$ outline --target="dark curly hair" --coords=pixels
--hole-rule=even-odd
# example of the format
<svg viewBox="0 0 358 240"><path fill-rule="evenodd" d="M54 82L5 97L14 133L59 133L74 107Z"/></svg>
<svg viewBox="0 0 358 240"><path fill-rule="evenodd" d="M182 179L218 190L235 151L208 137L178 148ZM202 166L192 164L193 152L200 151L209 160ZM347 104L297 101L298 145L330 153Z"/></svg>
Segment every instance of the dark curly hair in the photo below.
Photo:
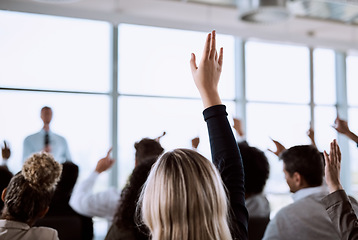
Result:
<svg viewBox="0 0 358 240"><path fill-rule="evenodd" d="M263 151L256 148L248 145L249 144L246 141L238 143L238 144L242 158L244 167L245 177L245 190L246 194L257 194L262 192L269 176L270 168L268 160Z"/></svg>
<svg viewBox="0 0 358 240"><path fill-rule="evenodd" d="M118 208L114 218L114 224L120 229L124 229L132 232L136 240L145 239L149 239L149 233L147 229L143 226L138 226L136 219L136 210L137 204L142 187L147 179L152 166L158 158L156 157L151 157L146 159L134 169L131 175L127 184L122 191L120 199Z"/></svg>
<svg viewBox="0 0 358 240"><path fill-rule="evenodd" d="M137 164L142 164L140 163L145 162L146 159L152 157L157 157L162 154L164 150L159 142L153 139L148 138L144 138L138 142L135 143L134 146L136 150L135 156Z"/></svg>
<svg viewBox="0 0 358 240"><path fill-rule="evenodd" d="M37 218L40 212L45 210L49 206L54 193L56 184L59 180L62 169L62 167L59 163L55 161L52 155L47 153L35 153L24 163L22 170L13 177L8 185L4 200L5 206L3 210L2 217L5 218L26 223L29 223Z"/></svg>

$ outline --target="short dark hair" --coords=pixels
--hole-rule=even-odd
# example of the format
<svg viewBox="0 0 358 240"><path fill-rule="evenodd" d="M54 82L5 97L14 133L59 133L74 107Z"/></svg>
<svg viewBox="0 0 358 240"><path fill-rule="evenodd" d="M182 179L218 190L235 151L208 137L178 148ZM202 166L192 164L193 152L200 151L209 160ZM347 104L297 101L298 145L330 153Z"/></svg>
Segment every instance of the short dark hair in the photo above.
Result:
<svg viewBox="0 0 358 240"><path fill-rule="evenodd" d="M269 176L270 168L268 160L263 151L256 148L248 145L246 141L238 143L238 144L242 158L244 167L245 179L245 192L249 194L257 194L262 192L265 186L267 180Z"/></svg>
<svg viewBox="0 0 358 240"><path fill-rule="evenodd" d="M159 142L153 139L148 138L144 138L138 142L135 143L134 146L136 150L135 157L138 165L144 161L149 158L158 157L162 154L164 150Z"/></svg>
<svg viewBox="0 0 358 240"><path fill-rule="evenodd" d="M282 159L285 165L285 170L292 176L296 172L302 176L309 186L314 187L322 185L324 173L324 169L323 160L321 153L317 149L317 148L312 145L301 145L292 147L285 151L280 155L280 159Z"/></svg>
<svg viewBox="0 0 358 240"><path fill-rule="evenodd" d="M47 106L45 106L41 108L41 112L44 110L52 110L51 107Z"/></svg>

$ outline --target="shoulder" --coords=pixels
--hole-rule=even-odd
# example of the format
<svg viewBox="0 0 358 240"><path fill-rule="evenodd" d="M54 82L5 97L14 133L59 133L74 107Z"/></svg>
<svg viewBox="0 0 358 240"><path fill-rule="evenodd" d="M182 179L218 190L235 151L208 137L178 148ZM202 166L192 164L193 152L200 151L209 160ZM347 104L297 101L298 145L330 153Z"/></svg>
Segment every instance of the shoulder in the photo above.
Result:
<svg viewBox="0 0 358 240"><path fill-rule="evenodd" d="M54 239L58 239L58 234L56 230L51 228L45 227L33 227L28 230L28 234L34 237L34 239L50 239L48 240Z"/></svg>
<svg viewBox="0 0 358 240"><path fill-rule="evenodd" d="M27 136L24 140L25 141L29 141L34 138L38 137L40 134L40 132L38 132Z"/></svg>

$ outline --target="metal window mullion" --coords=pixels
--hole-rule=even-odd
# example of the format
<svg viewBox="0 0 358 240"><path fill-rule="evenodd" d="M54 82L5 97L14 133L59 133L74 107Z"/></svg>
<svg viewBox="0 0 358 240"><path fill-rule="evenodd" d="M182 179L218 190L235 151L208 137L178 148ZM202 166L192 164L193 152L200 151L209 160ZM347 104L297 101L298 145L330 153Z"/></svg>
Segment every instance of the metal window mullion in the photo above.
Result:
<svg viewBox="0 0 358 240"><path fill-rule="evenodd" d="M245 62L245 43L246 42L241 39L237 38L235 38L235 108L237 117L241 119L242 123L243 130L246 134L246 85Z"/></svg>
<svg viewBox="0 0 358 240"><path fill-rule="evenodd" d="M310 126L313 130L314 129L315 121L315 109L314 90L314 50L315 49L309 48L309 61L310 85Z"/></svg>
<svg viewBox="0 0 358 240"><path fill-rule="evenodd" d="M114 164L110 173L110 185L118 188L118 168L120 164L119 161L118 137L118 26L113 24L112 29L112 36L111 41L112 39L111 45L112 49L112 74L111 85L112 87L110 95L111 99L111 125L110 123L111 128L110 130L111 134L112 152L112 156L117 160Z"/></svg>
<svg viewBox="0 0 358 240"><path fill-rule="evenodd" d="M336 81L336 91L337 103L336 105L339 116L343 119L347 119L348 115L347 89L346 72L346 55L344 52L340 52L336 51L335 54L335 59ZM343 134L338 134L337 139L339 143L344 161L342 161L341 166L341 181L343 186L347 192L347 193L351 193L352 190L351 185L351 164L349 150L349 139L342 135Z"/></svg>

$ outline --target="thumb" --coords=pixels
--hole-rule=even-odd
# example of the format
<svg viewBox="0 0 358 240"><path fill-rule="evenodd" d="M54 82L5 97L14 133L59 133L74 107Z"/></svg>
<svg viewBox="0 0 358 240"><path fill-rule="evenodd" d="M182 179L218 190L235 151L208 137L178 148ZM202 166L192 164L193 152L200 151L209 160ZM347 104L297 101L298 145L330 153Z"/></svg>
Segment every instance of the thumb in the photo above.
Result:
<svg viewBox="0 0 358 240"><path fill-rule="evenodd" d="M192 73L194 73L198 68L196 64L196 57L194 53L192 53L191 56L190 65Z"/></svg>

